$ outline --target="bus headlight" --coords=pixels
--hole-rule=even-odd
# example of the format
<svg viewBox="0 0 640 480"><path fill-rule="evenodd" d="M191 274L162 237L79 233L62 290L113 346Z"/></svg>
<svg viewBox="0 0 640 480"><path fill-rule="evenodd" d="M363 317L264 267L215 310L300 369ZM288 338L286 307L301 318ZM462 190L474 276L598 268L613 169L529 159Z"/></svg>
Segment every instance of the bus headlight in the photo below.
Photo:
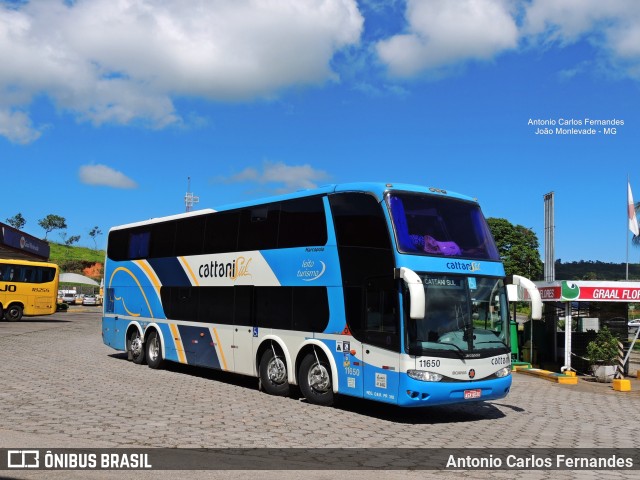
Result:
<svg viewBox="0 0 640 480"><path fill-rule="evenodd" d="M442 375L432 372L420 370L408 370L407 375L411 378L421 381L430 382L437 382L442 379Z"/></svg>
<svg viewBox="0 0 640 480"><path fill-rule="evenodd" d="M506 377L510 372L510 368L508 367L504 367L496 372L495 374L497 378L499 378Z"/></svg>

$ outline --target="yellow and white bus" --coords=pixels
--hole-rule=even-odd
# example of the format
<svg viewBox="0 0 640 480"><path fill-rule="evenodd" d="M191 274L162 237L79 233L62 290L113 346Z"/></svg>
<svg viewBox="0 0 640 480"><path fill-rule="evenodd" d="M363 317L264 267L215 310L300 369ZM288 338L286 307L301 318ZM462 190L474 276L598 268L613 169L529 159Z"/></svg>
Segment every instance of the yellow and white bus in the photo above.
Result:
<svg viewBox="0 0 640 480"><path fill-rule="evenodd" d="M8 321L18 321L24 316L35 316L54 314L57 306L57 296L59 280L59 267L54 263L9 259L0 259L0 318L4 317Z"/></svg>

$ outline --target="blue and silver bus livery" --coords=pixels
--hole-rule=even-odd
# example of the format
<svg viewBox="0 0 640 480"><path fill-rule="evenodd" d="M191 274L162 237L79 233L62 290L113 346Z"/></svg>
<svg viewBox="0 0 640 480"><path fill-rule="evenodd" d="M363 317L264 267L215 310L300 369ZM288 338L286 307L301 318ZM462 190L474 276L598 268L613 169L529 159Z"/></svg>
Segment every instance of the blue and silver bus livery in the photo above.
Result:
<svg viewBox="0 0 640 480"><path fill-rule="evenodd" d="M273 395L289 395L291 385L297 385L309 402L330 406L338 394L364 398L404 406L423 406L503 398L511 387L509 316L503 265L477 201L445 190L403 184L362 183L335 185L257 201L161 218L112 228L109 233L105 271L105 296L102 330L104 344L125 352L130 360L159 369L166 360L258 377L262 389Z"/></svg>

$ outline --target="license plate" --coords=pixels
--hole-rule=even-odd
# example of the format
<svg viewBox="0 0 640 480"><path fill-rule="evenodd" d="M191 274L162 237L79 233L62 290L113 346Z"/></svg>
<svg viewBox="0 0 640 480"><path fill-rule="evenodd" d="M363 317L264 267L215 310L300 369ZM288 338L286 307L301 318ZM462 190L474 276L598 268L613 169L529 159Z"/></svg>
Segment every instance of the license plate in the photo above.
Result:
<svg viewBox="0 0 640 480"><path fill-rule="evenodd" d="M464 393L464 399L473 399L480 398L481 396L481 389L474 389L470 390L465 390Z"/></svg>

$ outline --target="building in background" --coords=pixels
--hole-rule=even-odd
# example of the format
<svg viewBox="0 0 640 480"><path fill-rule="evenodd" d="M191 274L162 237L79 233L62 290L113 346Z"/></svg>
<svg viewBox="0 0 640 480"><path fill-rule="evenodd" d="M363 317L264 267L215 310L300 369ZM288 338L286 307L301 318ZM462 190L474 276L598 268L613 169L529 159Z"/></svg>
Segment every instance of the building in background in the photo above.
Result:
<svg viewBox="0 0 640 480"><path fill-rule="evenodd" d="M12 227L6 224L0 222L0 258L29 260L40 261L48 261L50 254L50 248L49 243Z"/></svg>

